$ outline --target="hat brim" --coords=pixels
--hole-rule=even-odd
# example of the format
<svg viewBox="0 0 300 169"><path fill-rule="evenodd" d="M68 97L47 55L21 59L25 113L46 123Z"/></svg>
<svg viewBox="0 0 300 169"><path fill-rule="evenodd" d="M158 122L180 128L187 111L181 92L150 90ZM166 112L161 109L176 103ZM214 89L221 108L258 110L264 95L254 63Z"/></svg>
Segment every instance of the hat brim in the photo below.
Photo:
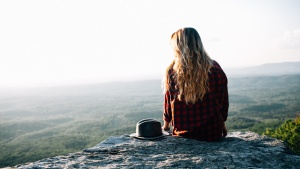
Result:
<svg viewBox="0 0 300 169"><path fill-rule="evenodd" d="M136 133L133 133L129 135L132 139L133 138L144 140L156 140L164 138L165 136L169 136L170 134L168 132L164 131L162 131L162 135L161 136L151 137L146 137L136 136Z"/></svg>

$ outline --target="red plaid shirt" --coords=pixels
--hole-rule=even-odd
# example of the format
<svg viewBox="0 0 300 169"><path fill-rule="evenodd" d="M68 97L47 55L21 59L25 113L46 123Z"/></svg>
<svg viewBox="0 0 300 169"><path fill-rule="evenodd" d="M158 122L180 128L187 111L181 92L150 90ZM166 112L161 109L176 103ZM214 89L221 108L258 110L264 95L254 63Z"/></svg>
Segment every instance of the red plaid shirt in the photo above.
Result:
<svg viewBox="0 0 300 169"><path fill-rule="evenodd" d="M176 88L176 83L173 76L175 73L172 69L169 74L171 85L170 89L165 93L164 108L164 112L163 117L165 121L172 123L173 129L173 135L177 135L185 137L192 138L199 140L210 141L219 141L222 137L223 128L225 125L225 121L227 120L229 103L228 98L227 79L226 75L218 63L214 60L213 66L210 70L209 77L209 92L205 94L202 101L200 100L193 104L186 104L185 101L179 101L177 97L178 91Z"/></svg>

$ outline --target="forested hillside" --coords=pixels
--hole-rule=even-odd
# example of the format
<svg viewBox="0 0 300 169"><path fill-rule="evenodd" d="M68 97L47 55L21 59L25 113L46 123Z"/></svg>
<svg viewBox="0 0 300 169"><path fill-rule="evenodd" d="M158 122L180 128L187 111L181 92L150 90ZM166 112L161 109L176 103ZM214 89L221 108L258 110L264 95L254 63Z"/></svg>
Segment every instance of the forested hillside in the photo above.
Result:
<svg viewBox="0 0 300 169"><path fill-rule="evenodd" d="M10 166L51 156L79 151L84 148L93 146L112 135L130 134L134 132L137 121L144 118L155 118L162 121L162 117L163 95L160 80L150 80L148 81L126 82L115 82L81 86L72 86L45 88L25 89L7 89L0 91L0 167ZM295 118L296 113L300 111L300 75L283 75L281 76L269 76L234 78L229 78L229 94L230 100L229 117L226 124L229 130L251 130L260 133L264 132L266 128L277 128L286 120Z"/></svg>

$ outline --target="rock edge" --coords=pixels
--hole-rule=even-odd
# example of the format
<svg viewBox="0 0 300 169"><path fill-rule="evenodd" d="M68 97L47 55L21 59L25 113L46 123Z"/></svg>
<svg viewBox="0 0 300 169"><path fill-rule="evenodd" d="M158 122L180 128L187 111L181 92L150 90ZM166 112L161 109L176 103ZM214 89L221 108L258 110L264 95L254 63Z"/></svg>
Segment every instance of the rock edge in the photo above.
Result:
<svg viewBox="0 0 300 169"><path fill-rule="evenodd" d="M40 169L49 168L53 169L70 168L213 168L300 168L300 156L288 153L282 141L275 139L259 135L252 132L230 132L226 138L220 142L205 142L179 137L167 136L165 139L157 141L146 141L134 139L126 135L114 137L110 137L102 142L91 148L86 149L81 152L40 160L36 162L16 166L13 168L25 169L23 168L36 169Z"/></svg>

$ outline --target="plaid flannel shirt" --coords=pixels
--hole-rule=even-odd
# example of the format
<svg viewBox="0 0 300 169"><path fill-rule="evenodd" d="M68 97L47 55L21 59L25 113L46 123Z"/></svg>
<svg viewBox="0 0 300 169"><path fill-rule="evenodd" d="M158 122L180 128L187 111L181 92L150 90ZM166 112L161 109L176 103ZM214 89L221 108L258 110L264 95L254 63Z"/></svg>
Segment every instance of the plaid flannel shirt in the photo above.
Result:
<svg viewBox="0 0 300 169"><path fill-rule="evenodd" d="M195 139L199 140L210 141L219 141L222 137L223 128L225 125L225 121L227 120L229 103L228 98L227 77L218 63L214 60L213 66L210 70L209 77L209 92L205 94L202 101L200 100L193 104L186 104L184 100L180 102L177 97L178 91L176 88L176 84L173 76L176 73L172 70L170 71L169 76L171 82L171 86L169 90L165 93L164 106L164 112L163 116L164 120L171 123L173 127L173 135L176 135Z"/></svg>

